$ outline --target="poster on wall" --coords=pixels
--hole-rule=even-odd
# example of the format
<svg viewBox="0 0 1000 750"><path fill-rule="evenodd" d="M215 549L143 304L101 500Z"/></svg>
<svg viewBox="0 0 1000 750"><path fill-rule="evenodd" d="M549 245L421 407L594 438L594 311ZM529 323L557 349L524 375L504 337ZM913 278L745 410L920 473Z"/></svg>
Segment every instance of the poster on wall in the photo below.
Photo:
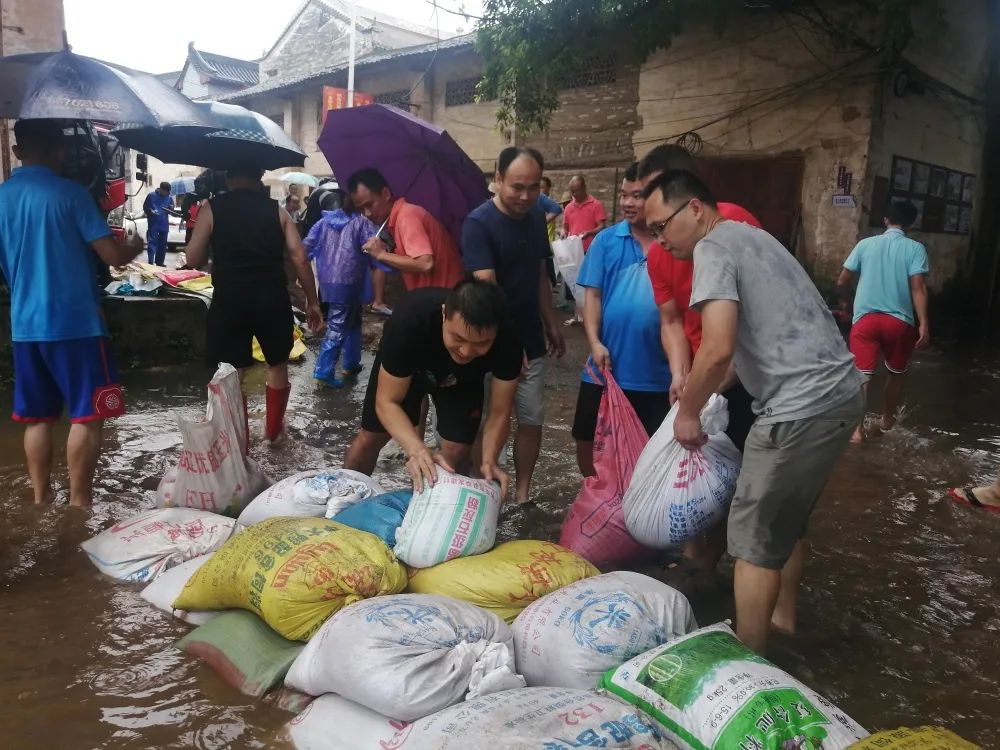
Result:
<svg viewBox="0 0 1000 750"><path fill-rule="evenodd" d="M947 185L947 170L942 168L934 167L931 171L930 186L928 195L941 198L945 197Z"/></svg>
<svg viewBox="0 0 1000 750"><path fill-rule="evenodd" d="M912 229L929 233L944 233L967 234L972 231L973 203L976 180L975 175L897 155L892 158L891 181L887 178L876 178L876 188L880 179L889 186L888 194L883 200L873 191L870 223L872 227L881 226L883 209L876 206L876 197L880 198L879 207L892 202L909 201L917 208L918 216Z"/></svg>
<svg viewBox="0 0 1000 750"><path fill-rule="evenodd" d="M347 89L327 86L322 86L322 123L325 124L326 117L326 113L332 110L347 108L348 97L348 93ZM353 107L363 106L374 104L374 96L366 93L355 91L353 98Z"/></svg>
<svg viewBox="0 0 1000 750"><path fill-rule="evenodd" d="M908 160L900 158L896 158L894 165L893 178L892 186L894 191L899 191L908 192L910 188L912 172L912 163Z"/></svg>

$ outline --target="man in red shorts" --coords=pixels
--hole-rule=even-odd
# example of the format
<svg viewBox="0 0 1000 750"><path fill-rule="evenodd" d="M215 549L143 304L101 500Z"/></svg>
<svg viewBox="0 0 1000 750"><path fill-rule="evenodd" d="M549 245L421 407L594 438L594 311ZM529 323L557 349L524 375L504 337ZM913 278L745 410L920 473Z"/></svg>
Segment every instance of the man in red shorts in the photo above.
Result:
<svg viewBox="0 0 1000 750"><path fill-rule="evenodd" d="M694 268L693 260L678 260L658 242L653 242L648 251L647 268L653 286L654 300L660 312L661 341L669 361L671 373L670 399L671 405L680 398L695 355L701 343L701 313L689 306ZM729 407L729 421L726 433L741 452L755 417L752 408L753 399L731 369L718 389L726 397ZM639 163L638 178L645 187L663 172L680 169L698 174L695 160L684 148L671 144L663 144L651 150ZM701 570L713 570L725 549L725 524L721 524L706 535L687 544L684 551L685 558L692 567ZM759 228L761 224L753 214L737 204L718 202L718 213L724 219L743 222Z"/></svg>
<svg viewBox="0 0 1000 750"><path fill-rule="evenodd" d="M861 240L848 257L838 280L838 288L845 299L857 278L850 346L858 368L868 380L874 374L881 353L888 371L880 427L884 433L894 426L906 373L914 350L925 348L930 342L926 278L930 270L925 246L904 234L917 218L917 208L908 201L896 201L889 206L884 221L887 230L881 235ZM851 441L859 442L864 438L863 424L858 427Z"/></svg>

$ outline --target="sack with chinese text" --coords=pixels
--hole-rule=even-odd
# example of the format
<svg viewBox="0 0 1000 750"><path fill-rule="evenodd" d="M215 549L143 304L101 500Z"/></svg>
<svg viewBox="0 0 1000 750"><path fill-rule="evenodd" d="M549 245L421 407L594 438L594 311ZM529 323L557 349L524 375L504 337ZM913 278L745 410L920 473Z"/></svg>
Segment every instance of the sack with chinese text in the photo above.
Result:
<svg viewBox="0 0 1000 750"><path fill-rule="evenodd" d="M696 451L688 451L674 439L674 422L680 406L676 403L642 452L622 502L625 523L629 531L637 541L651 548L664 549L680 544L708 531L725 517L734 493L742 459L740 452L725 433L728 422L728 405L724 396L712 395L701 413L701 425L709 440Z"/></svg>
<svg viewBox="0 0 1000 750"><path fill-rule="evenodd" d="M482 555L457 558L430 568L409 570L408 592L435 594L467 601L495 613L509 623L531 602L576 581L600 574L598 569L573 552L553 543L533 540L519 540L505 543Z"/></svg>
<svg viewBox="0 0 1000 750"><path fill-rule="evenodd" d="M334 692L380 713L404 720L416 720L466 699L523 686L525 681L514 672L514 648L510 627L492 613L468 603L439 596L412 594L383 596L356 603L337 612L315 634L287 673L285 685L315 696Z"/></svg>
<svg viewBox="0 0 1000 750"><path fill-rule="evenodd" d="M234 531L235 521L210 512L183 508L149 510L113 525L80 545L97 568L103 573L117 579L133 582L149 582L169 568L220 548Z"/></svg>
<svg viewBox="0 0 1000 750"><path fill-rule="evenodd" d="M635 750L677 750L654 721L635 708L596 691L559 688L521 688L496 693L462 703L410 723L386 717L335 694L327 694L315 700L287 726L295 750L386 750L392 748L411 750L466 750L483 747L524 750L570 750L583 747L628 748Z"/></svg>
<svg viewBox="0 0 1000 750"><path fill-rule="evenodd" d="M604 674L598 686L641 709L658 722L676 744L685 750L736 750L740 748L843 750L868 733L830 702L746 647L726 625L717 623L653 649Z"/></svg>
<svg viewBox="0 0 1000 750"><path fill-rule="evenodd" d="M329 512L331 502L334 502L334 512L373 495L381 494L381 487L367 475L351 470L330 468L299 472L277 482L262 492L245 507L238 517L238 522L246 527L270 518L281 516L308 517L332 517Z"/></svg>
<svg viewBox="0 0 1000 750"><path fill-rule="evenodd" d="M394 553L411 568L427 568L457 557L476 555L489 551L494 546L501 501L499 485L495 482L453 474L436 465L437 478L433 486L426 482L422 491L413 495L401 525L397 531Z"/></svg>
<svg viewBox="0 0 1000 750"><path fill-rule="evenodd" d="M513 623L516 664L530 686L555 686L585 689L594 687L603 673L648 650L694 630L697 626L692 609L684 595L662 582L636 572L618 571L582 580L549 594L527 606Z"/></svg>
<svg viewBox="0 0 1000 750"><path fill-rule="evenodd" d="M157 504L161 507L188 507L236 516L246 504L271 483L254 462L246 456L248 437L242 392L237 371L230 364L221 364L208 386L208 403L205 418L193 420L178 414L176 418L182 435L182 451L177 467L165 475L157 490Z"/></svg>
<svg viewBox="0 0 1000 750"><path fill-rule="evenodd" d="M375 536L326 519L278 517L250 526L227 543L190 579L173 606L184 610L245 609L258 615L282 636L291 640L307 640L337 610L356 601L381 594L399 593L406 585L406 572L387 546Z"/></svg>
<svg viewBox="0 0 1000 750"><path fill-rule="evenodd" d="M636 464L648 440L647 434L633 407L611 374L605 373L606 384L600 403L593 445L593 455L596 475L584 478L580 492L564 520L559 543L599 566L628 562L651 552L634 540L626 527L622 507L622 498L631 481Z"/></svg>

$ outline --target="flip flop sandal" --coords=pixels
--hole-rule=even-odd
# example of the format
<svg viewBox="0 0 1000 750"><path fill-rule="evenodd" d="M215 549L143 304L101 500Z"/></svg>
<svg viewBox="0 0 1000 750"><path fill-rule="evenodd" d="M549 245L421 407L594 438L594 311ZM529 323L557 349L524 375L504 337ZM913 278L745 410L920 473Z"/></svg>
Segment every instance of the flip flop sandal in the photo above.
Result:
<svg viewBox="0 0 1000 750"><path fill-rule="evenodd" d="M975 496L972 487L961 488L961 490L954 488L948 490L948 496L956 503L967 506L971 508L980 508L988 512L996 513L1000 513L1000 506L985 504L978 500Z"/></svg>

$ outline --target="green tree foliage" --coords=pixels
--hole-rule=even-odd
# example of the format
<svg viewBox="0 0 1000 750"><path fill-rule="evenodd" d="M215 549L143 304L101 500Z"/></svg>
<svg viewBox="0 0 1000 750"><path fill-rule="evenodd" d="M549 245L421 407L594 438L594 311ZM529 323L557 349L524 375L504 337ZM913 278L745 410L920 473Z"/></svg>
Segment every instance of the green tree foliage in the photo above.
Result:
<svg viewBox="0 0 1000 750"><path fill-rule="evenodd" d="M558 108L559 81L584 62L588 55L610 51L608 44L625 44L640 61L659 48L664 48L692 22L709 23L721 33L727 25L760 13L782 14L827 36L837 49L869 51L888 65L896 61L913 34L911 14L916 6L929 6L935 0L841 0L835 3L818 0L486 0L478 28L477 47L485 61L484 76L477 89L480 101L498 101L497 126L505 129L514 126L526 132L546 129L553 111Z"/></svg>

